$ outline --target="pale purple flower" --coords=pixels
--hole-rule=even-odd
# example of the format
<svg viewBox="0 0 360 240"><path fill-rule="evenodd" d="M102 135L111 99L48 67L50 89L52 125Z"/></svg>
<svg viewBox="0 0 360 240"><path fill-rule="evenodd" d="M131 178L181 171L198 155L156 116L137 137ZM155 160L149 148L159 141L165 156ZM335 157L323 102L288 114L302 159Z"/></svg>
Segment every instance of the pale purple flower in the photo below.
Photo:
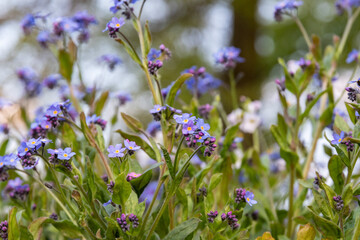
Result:
<svg viewBox="0 0 360 240"><path fill-rule="evenodd" d="M121 143L119 144L114 145L116 146L110 145L107 150L109 152L108 156L112 158L119 157L123 157L124 155L124 151L127 149L123 148L122 149L122 145Z"/></svg>

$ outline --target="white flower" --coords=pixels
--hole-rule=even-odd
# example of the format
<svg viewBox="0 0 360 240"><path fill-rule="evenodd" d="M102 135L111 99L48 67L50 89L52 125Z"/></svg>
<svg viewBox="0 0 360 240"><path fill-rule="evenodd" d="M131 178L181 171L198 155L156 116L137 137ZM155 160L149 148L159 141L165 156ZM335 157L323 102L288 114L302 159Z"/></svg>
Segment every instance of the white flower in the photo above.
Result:
<svg viewBox="0 0 360 240"><path fill-rule="evenodd" d="M262 105L261 101L257 100L253 101L247 105L247 110L251 113L256 113L261 109Z"/></svg>
<svg viewBox="0 0 360 240"><path fill-rule="evenodd" d="M250 113L245 113L244 116L242 123L241 123L239 128L244 132L248 133L252 133L257 129L261 122L261 121L260 117L256 114Z"/></svg>
<svg viewBox="0 0 360 240"><path fill-rule="evenodd" d="M239 108L234 110L227 116L228 120L231 125L234 125L241 122L242 118L243 110Z"/></svg>

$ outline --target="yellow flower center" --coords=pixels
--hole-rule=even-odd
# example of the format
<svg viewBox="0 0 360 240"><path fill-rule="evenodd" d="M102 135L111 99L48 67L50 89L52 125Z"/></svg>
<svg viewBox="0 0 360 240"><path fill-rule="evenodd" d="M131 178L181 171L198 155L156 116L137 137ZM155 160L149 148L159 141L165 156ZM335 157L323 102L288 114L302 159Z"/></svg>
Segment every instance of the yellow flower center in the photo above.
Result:
<svg viewBox="0 0 360 240"><path fill-rule="evenodd" d="M248 201L250 201L250 199L248 198L245 199Z"/></svg>
<svg viewBox="0 0 360 240"><path fill-rule="evenodd" d="M340 143L342 141L341 137L338 141Z"/></svg>
<svg viewBox="0 0 360 240"><path fill-rule="evenodd" d="M0 162L0 166L3 166L4 163L2 162Z"/></svg>
<svg viewBox="0 0 360 240"><path fill-rule="evenodd" d="M201 130L204 130L204 128L205 127L201 126Z"/></svg>
<svg viewBox="0 0 360 240"><path fill-rule="evenodd" d="M119 150L116 150L115 153L119 153Z"/></svg>
<svg viewBox="0 0 360 240"><path fill-rule="evenodd" d="M32 141L31 144L35 144L35 141Z"/></svg>
<svg viewBox="0 0 360 240"><path fill-rule="evenodd" d="M114 26L119 27L120 27L120 24L118 23Z"/></svg>
<svg viewBox="0 0 360 240"><path fill-rule="evenodd" d="M199 139L200 140L203 138L200 136Z"/></svg>
<svg viewBox="0 0 360 240"><path fill-rule="evenodd" d="M189 131L193 129L190 127L187 128L188 132Z"/></svg>
<svg viewBox="0 0 360 240"><path fill-rule="evenodd" d="M57 114L59 112L55 110L54 112L53 110L53 114Z"/></svg>
<svg viewBox="0 0 360 240"><path fill-rule="evenodd" d="M190 120L186 119L185 118L184 123L186 123Z"/></svg>
<svg viewBox="0 0 360 240"><path fill-rule="evenodd" d="M12 159L11 158L10 162L14 162L16 160Z"/></svg>
<svg viewBox="0 0 360 240"><path fill-rule="evenodd" d="M69 155L65 153L64 152L63 156L66 157Z"/></svg>
<svg viewBox="0 0 360 240"><path fill-rule="evenodd" d="M48 129L49 127L49 125L46 125L45 128Z"/></svg>
<svg viewBox="0 0 360 240"><path fill-rule="evenodd" d="M130 146L129 149L133 150L132 149L134 148Z"/></svg>
<svg viewBox="0 0 360 240"><path fill-rule="evenodd" d="M27 152L27 151L30 149L26 148L23 150Z"/></svg>
<svg viewBox="0 0 360 240"><path fill-rule="evenodd" d="M160 108L157 108L157 111L160 111Z"/></svg>

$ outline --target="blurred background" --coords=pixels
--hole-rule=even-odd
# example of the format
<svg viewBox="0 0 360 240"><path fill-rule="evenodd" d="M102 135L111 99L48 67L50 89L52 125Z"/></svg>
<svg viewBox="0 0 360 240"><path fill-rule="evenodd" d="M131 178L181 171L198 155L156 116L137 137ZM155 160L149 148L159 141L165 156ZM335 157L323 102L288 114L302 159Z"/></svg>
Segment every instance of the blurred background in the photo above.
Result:
<svg viewBox="0 0 360 240"><path fill-rule="evenodd" d="M241 49L241 56L247 60L236 68L236 74L239 80L237 94L263 100L263 114L271 123L276 117L275 111L278 102L274 80L281 77L281 70L276 61L280 56L287 61L291 59L297 60L306 54L307 47L295 23L287 18L279 23L274 21L273 13L276 0L180 0L148 0L145 6L142 19L149 21L153 39L153 47L157 48L162 43L172 51L172 59L166 63L160 71L162 87L166 86L177 78L182 71L194 65L205 66L208 72L223 80L224 84L221 90L226 112L231 110L230 97L228 90L228 76L214 62L213 54L220 48L232 45ZM37 31L28 36L24 35L20 26L21 20L27 13L49 15L50 20L40 27L49 28L52 20L62 16L71 16L78 11L85 10L96 17L98 24L90 27L91 38L88 43L81 46L80 65L85 83L90 87L95 85L103 90L124 91L132 94L133 103L127 105L121 110L137 116L152 107L144 75L127 55L120 45L108 37L107 33L102 32L106 24L114 15L108 10L113 4L111 0L26 0L0 1L0 96L15 101L21 98L23 89L15 71L23 67L33 67L41 78L58 71L58 65L51 51L41 48L36 41ZM337 16L333 0L304 0L304 5L300 7L299 16L309 33L320 35L323 47L331 42L334 34L341 35L346 21L346 15ZM98 59L101 55L110 53L118 55L124 62L111 73L106 66L98 63ZM360 38L359 30L360 24L355 23L343 59L352 48L357 48ZM56 97L53 90L49 91L40 99L32 99L37 105L46 103L49 98L54 103ZM130 21L121 29L133 42L136 37ZM184 88L180 96L185 99L191 93ZM141 5L140 1L135 4L135 12L138 12ZM151 121L151 114L146 114L145 119ZM208 101L211 96L204 96L203 102ZM345 74L347 67L343 65Z"/></svg>

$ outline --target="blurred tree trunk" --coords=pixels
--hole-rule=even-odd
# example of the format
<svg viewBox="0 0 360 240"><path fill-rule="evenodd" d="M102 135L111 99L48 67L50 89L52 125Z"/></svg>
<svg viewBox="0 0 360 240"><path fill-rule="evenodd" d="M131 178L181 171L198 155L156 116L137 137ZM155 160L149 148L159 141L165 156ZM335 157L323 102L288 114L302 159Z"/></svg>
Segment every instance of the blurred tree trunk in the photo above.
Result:
<svg viewBox="0 0 360 240"><path fill-rule="evenodd" d="M261 81L261 69L258 62L258 58L255 49L255 42L258 25L256 20L256 16L258 0L252 0L248 1L240 0L233 0L233 12L234 16L232 44L241 49L241 57L245 58L246 62L239 64L235 71L235 76L241 73L245 74L240 80L237 86L239 96L241 94L253 98L259 98L261 88L259 88Z"/></svg>

